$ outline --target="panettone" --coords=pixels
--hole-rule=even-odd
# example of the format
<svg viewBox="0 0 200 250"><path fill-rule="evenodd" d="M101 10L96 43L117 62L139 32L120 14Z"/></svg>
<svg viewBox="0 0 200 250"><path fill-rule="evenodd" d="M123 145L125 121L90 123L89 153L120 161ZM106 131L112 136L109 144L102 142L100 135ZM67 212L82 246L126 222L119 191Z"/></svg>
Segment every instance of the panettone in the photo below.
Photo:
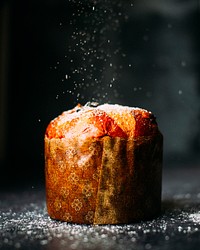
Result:
<svg viewBox="0 0 200 250"><path fill-rule="evenodd" d="M160 214L161 206L162 166L163 138L158 128L155 117L152 113L144 109L130 107L114 104L108 104L98 105L91 103L84 106L79 104L74 108L64 112L49 123L45 133L45 162L46 196L47 209L51 218L74 223L95 224L112 224L129 223L153 218Z"/></svg>

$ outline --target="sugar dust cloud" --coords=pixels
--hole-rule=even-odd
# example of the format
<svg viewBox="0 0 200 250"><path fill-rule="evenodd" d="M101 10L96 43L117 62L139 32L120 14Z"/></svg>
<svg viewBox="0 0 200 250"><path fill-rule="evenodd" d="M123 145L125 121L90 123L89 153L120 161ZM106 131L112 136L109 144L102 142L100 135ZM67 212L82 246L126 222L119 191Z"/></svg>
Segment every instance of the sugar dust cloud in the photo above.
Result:
<svg viewBox="0 0 200 250"><path fill-rule="evenodd" d="M122 26L129 18L126 12L127 8L123 5L122 1L118 1L114 5L111 0L103 1L82 1L68 0L69 4L74 7L70 17L70 29L65 32L67 32L66 53L63 61L57 62L55 69L59 68L59 64L66 64L71 66L66 69L65 74L61 80L62 82L63 95L67 96L72 95L74 102L74 104L81 103L87 98L89 97L89 101L93 101L101 103L105 102L109 103L114 102L118 102L121 97L120 90L120 86L119 82L121 78L124 67L133 68L131 62L126 62L126 54L122 49L120 39ZM132 8L133 4L129 3L130 7ZM62 22L60 22L60 26L63 26ZM59 99L59 94L55 96Z"/></svg>

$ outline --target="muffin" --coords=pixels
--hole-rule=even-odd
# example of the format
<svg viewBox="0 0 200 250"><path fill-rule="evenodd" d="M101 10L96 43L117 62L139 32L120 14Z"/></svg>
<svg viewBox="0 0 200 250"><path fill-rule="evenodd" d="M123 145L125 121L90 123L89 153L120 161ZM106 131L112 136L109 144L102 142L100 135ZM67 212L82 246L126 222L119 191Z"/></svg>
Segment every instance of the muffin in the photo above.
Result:
<svg viewBox="0 0 200 250"><path fill-rule="evenodd" d="M74 223L87 224L114 224L131 223L151 219L159 215L161 210L162 166L163 142L163 137L158 128L155 116L151 112L141 108L129 107L116 104L105 104L99 105L95 103L88 103L83 106L79 104L72 109L64 112L50 122L46 129L44 139L45 149L45 165L46 199L47 209L49 216L53 219Z"/></svg>

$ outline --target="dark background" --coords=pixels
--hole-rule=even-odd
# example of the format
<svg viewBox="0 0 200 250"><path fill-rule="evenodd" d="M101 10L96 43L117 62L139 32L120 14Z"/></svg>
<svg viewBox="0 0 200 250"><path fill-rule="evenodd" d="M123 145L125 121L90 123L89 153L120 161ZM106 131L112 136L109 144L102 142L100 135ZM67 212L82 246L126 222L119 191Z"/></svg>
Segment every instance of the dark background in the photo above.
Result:
<svg viewBox="0 0 200 250"><path fill-rule="evenodd" d="M142 107L152 111L156 116L161 131L164 137L164 168L200 167L200 73L199 56L200 52L199 19L199 0L186 1L182 0L158 0L146 1L142 0L128 1L98 1L50 0L8 1L2 0L0 4L0 159L1 169L0 180L2 188L22 187L26 185L33 186L44 182L44 149L43 140L46 127L51 120L64 111L75 106L79 102L84 105L87 101L118 103L125 105Z"/></svg>

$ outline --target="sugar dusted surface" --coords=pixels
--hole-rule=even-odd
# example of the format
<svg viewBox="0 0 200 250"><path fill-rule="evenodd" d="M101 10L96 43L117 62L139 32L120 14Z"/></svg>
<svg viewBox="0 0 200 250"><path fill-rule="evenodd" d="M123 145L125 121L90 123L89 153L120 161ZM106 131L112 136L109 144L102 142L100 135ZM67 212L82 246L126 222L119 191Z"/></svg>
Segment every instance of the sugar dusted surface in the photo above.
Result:
<svg viewBox="0 0 200 250"><path fill-rule="evenodd" d="M123 106L124 105L114 104L110 104L106 103L96 107L92 107L88 106L85 105L80 107L76 106L76 107L68 111L64 111L60 117L59 115L59 124L62 124L66 122L70 121L74 119L79 118L83 115L83 116L87 116L88 111L102 110L107 113L109 114L112 113L120 113L122 114L130 112L133 110L138 110L145 111L151 113L151 112L141 108L137 107ZM57 119L56 117L54 120Z"/></svg>
<svg viewBox="0 0 200 250"><path fill-rule="evenodd" d="M135 107L125 106L117 104L112 104L104 103L106 104L99 105L98 108L104 110L106 112L116 112L116 111L120 113L120 112L124 113L125 112L129 112L133 110L139 110L148 112L150 112L145 109L139 108L140 107Z"/></svg>
<svg viewBox="0 0 200 250"><path fill-rule="evenodd" d="M105 111L117 124L123 131L126 131L129 136L133 137L134 135L135 124L135 120L134 116L131 112L131 111L136 110L144 111L143 109L130 107L128 106L124 106L116 104L105 104L98 106L99 109Z"/></svg>
<svg viewBox="0 0 200 250"><path fill-rule="evenodd" d="M83 115L85 116L87 115L87 111L89 111L93 109L95 108L93 108L84 106L80 107L82 108L76 107L68 111L64 111L60 116L55 118L54 121L56 120L58 121L58 125L60 125L70 121L74 119L79 118Z"/></svg>
<svg viewBox="0 0 200 250"><path fill-rule="evenodd" d="M94 103L88 103L83 106L79 104L72 109L64 112L53 120L51 121L50 125L47 129L47 134L50 139L55 137L62 138L62 137L69 138L73 136L80 136L80 140L91 136L94 137L101 137L106 135L124 137L134 137L135 135L136 121L134 113L139 111L139 113L144 114L150 115L152 113L142 108L125 106L117 104L110 104L106 103L101 105ZM118 130L118 132L114 132L114 130ZM108 134L110 130L111 134Z"/></svg>
<svg viewBox="0 0 200 250"><path fill-rule="evenodd" d="M179 170L165 170L163 177L163 210L161 215L156 219L144 222L139 222L134 224L116 225L92 226L73 224L51 220L46 212L44 187L25 188L26 191L0 192L0 249L6 250L11 249L34 249L41 250L45 249L68 250L83 250L87 249L100 250L130 250L134 249L143 250L147 249L164 250L178 249L185 250L199 250L200 242L200 187L199 180L200 172L199 168L194 169L190 168Z"/></svg>

